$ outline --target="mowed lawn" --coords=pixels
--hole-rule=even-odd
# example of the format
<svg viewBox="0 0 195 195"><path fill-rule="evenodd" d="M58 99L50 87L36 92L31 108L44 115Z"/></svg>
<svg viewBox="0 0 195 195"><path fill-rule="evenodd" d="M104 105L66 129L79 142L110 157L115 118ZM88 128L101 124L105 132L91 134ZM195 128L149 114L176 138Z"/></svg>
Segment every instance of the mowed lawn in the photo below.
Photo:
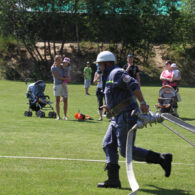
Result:
<svg viewBox="0 0 195 195"><path fill-rule="evenodd" d="M97 108L97 102L95 94L95 86L90 87L91 96L85 96L83 85L69 84L69 96L68 121L45 118L37 118L33 112L33 117L24 117L24 112L28 107L25 95L27 87L24 82L19 82L0 80L0 195L70 195L126 195L131 192L127 178L124 158L120 157L120 177L123 189L99 189L96 187L98 182L103 182L106 178L106 172L104 172L104 162L92 162L86 160L104 160L105 156L102 147L102 141L109 122L106 118L101 122L97 121L98 117ZM134 167L135 175L140 186L139 195L195 195L195 149L190 145L160 124L157 124L137 131L136 146L154 150L158 152L168 152L173 153L173 164L171 178L165 178L164 173L160 166L143 163L134 163ZM181 118L187 122L195 126L195 88L190 88L181 87L180 92L182 100L179 104L179 113ZM157 102L158 94L160 87L143 86L142 90L149 105L151 110L156 111L154 106ZM74 115L78 110L93 117L94 121L79 122L75 120ZM166 122L168 124L195 144L195 135L170 123ZM50 96L52 102L54 100L51 83L47 83L45 94ZM26 158L23 157L47 157L50 159ZM83 161L79 161L75 159L83 159Z"/></svg>

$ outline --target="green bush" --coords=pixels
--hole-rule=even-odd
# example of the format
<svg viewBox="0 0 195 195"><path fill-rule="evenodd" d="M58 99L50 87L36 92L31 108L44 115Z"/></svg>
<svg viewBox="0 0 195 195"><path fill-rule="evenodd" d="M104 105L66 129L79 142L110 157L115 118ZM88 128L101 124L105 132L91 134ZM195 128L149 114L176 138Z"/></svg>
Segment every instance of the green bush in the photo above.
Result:
<svg viewBox="0 0 195 195"><path fill-rule="evenodd" d="M188 45L185 47L183 47L183 45L174 44L168 49L167 53L167 57L177 64L181 72L182 78L182 83L187 84L195 84L195 49L195 45Z"/></svg>

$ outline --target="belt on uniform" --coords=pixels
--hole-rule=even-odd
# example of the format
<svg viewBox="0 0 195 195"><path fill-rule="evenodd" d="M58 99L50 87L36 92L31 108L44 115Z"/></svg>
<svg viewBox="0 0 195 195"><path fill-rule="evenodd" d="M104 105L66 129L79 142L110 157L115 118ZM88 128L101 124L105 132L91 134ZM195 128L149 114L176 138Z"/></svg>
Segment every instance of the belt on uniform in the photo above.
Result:
<svg viewBox="0 0 195 195"><path fill-rule="evenodd" d="M118 104L107 113L107 118L110 118L114 116L118 116L125 108L126 107L131 104L136 102L135 99L135 97L133 96L130 97L124 100L120 103Z"/></svg>

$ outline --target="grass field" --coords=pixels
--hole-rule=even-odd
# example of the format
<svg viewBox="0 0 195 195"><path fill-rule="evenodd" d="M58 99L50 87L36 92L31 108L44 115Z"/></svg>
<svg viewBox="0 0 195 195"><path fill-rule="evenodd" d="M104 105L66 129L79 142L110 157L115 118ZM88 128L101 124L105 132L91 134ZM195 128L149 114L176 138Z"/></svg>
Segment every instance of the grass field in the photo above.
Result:
<svg viewBox="0 0 195 195"><path fill-rule="evenodd" d="M102 140L107 128L109 122L106 118L101 122L97 121L98 117L97 110L97 105L95 93L95 85L90 88L91 96L85 96L84 93L83 85L69 85L69 96L68 121L57 121L53 119L45 118L37 118L33 112L33 117L24 117L24 112L28 107L26 97L25 99L26 85L22 82L17 82L0 80L0 185L0 195L7 195L94 195L127 195L130 191L125 168L124 158L120 157L120 176L123 189L98 189L96 186L98 182L103 182L106 178L106 174L103 162L92 162L72 160L21 158L6 158L2 156L33 157L41 157L79 159L104 160L105 156L102 147ZM159 124L138 131L135 145L159 152L168 152L173 153L173 161L172 174L170 178L165 178L163 170L158 165L153 165L134 163L134 169L137 180L140 186L139 195L195 195L195 152L194 148L161 125ZM181 118L190 124L195 125L195 88L188 88L180 87L180 93L183 101L179 103L179 113ZM142 90L149 105L152 111L155 111L154 106L157 102L159 87L143 86ZM84 113L92 116L95 120L91 121L79 122L74 119L74 114L79 110ZM195 137L193 134L166 122L171 126L195 143ZM47 84L45 94L50 96L52 101L54 100L52 92L52 83Z"/></svg>

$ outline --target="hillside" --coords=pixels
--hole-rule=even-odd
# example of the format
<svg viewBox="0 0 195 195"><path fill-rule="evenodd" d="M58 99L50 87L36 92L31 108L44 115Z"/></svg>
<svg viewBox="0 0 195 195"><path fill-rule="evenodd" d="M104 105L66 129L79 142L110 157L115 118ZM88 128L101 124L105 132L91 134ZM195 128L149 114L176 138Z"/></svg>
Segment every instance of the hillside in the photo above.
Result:
<svg viewBox="0 0 195 195"><path fill-rule="evenodd" d="M40 54L43 58L47 58L48 62L47 64L35 66L31 59L31 57L24 47L20 47L20 54L22 54L22 58L18 54L16 45L12 44L9 45L6 51L2 52L0 57L6 63L6 67L1 65L2 72L2 76L7 79L14 80L22 80L27 77L31 77L37 79L42 79L46 80L51 81L52 79L50 72L50 66L52 65L53 61L50 60L50 56L47 49L45 53L44 43L39 41L36 45L38 50ZM78 47L77 43L65 43L63 51L63 57L67 56L71 58L71 65L72 69L71 74L73 84L74 83L79 83L83 81L83 69L87 61L90 61L94 73L96 70L96 65L92 62L94 62L99 51L108 49L110 45L106 44L100 47L95 43L84 42L86 43L80 43L80 52L78 52ZM168 54L168 47L164 45L153 46L152 54L150 58L148 59L149 65L147 66L140 62L143 60L138 56L136 56L137 65L138 65L141 71L141 77L142 81L153 82L151 81L159 82L159 76L164 66L165 61L169 55ZM56 43L55 45L56 53L59 53L61 47L61 43ZM122 65L122 64L126 63L126 58L121 60L117 62ZM54 55L54 46L50 45L53 57ZM120 49L120 45L116 46ZM38 74L34 74L38 72Z"/></svg>

